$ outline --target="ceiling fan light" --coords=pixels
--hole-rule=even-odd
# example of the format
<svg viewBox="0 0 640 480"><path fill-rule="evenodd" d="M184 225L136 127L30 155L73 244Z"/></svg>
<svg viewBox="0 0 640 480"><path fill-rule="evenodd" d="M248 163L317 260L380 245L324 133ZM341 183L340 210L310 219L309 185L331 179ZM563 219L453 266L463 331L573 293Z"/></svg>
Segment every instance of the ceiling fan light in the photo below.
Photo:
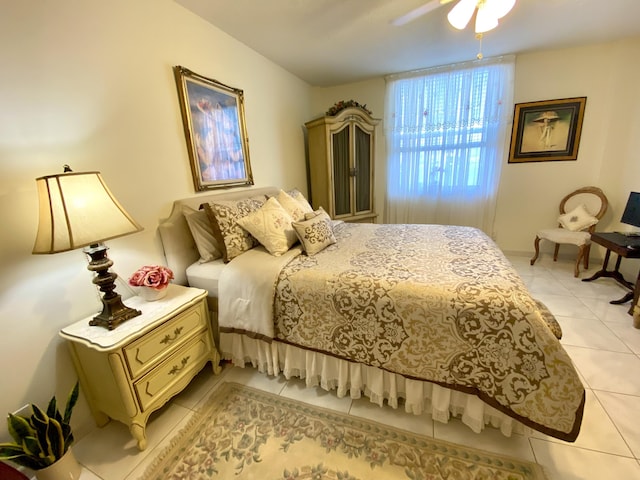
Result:
<svg viewBox="0 0 640 480"><path fill-rule="evenodd" d="M475 32L478 33L484 33L493 29L498 26L498 20L493 11L492 11L484 6L480 6L476 15Z"/></svg>
<svg viewBox="0 0 640 480"><path fill-rule="evenodd" d="M460 0L450 11L447 16L450 24L455 28L462 31L467 25L473 15L478 0Z"/></svg>
<svg viewBox="0 0 640 480"><path fill-rule="evenodd" d="M491 15L498 19L502 18L511 11L515 4L517 0L485 0L484 6L483 8L488 10L492 12Z"/></svg>

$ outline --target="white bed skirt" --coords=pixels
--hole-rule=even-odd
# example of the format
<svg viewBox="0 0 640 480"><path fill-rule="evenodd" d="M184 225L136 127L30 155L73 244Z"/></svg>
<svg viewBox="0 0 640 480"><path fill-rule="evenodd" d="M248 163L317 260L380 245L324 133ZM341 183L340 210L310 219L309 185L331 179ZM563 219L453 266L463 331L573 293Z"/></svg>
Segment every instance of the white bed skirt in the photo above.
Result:
<svg viewBox="0 0 640 480"><path fill-rule="evenodd" d="M405 411L418 415L428 411L434 420L447 423L451 416L458 417L475 432L479 433L486 426L498 427L503 435L509 436L513 433L523 433L525 429L524 425L483 402L478 397L453 390L424 381L414 380L373 367L338 359L334 357L275 341L269 343L239 334L220 333L220 346L222 358L240 367L250 364L261 372L271 375L283 374L286 378L297 377L305 379L308 387L319 385L327 391L336 390L338 397L342 398L348 394L354 399L359 399L363 393L372 402L382 406L385 399L392 408L398 408L399 399L404 399Z"/></svg>

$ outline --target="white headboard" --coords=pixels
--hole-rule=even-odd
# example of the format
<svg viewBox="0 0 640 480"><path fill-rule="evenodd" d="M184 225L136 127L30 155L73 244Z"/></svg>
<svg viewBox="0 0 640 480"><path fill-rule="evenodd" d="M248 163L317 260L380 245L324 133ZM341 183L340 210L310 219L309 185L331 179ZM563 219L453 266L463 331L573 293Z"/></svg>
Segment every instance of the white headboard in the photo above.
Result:
<svg viewBox="0 0 640 480"><path fill-rule="evenodd" d="M175 200L169 217L160 221L158 229L162 244L167 265L174 273L174 283L188 285L186 274L186 269L200 257L182 210L182 206L186 205L197 210L201 204L214 200L235 200L260 195L277 195L281 188L269 186L270 187L255 187L233 190L218 191L213 193Z"/></svg>

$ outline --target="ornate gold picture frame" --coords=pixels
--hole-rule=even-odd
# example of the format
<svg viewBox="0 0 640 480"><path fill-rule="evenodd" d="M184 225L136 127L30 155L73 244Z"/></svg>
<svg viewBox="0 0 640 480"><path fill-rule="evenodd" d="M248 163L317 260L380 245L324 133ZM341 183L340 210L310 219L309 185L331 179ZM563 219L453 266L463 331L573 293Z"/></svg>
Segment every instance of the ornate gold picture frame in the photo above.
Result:
<svg viewBox="0 0 640 480"><path fill-rule="evenodd" d="M254 184L250 165L248 142L244 114L244 96L243 91L195 73L183 66L173 66L174 74L177 85L184 129L194 183L196 191L251 185Z"/></svg>
<svg viewBox="0 0 640 480"><path fill-rule="evenodd" d="M508 163L576 160L578 151L586 102L586 96L563 99L521 103L515 105L509 158Z"/></svg>

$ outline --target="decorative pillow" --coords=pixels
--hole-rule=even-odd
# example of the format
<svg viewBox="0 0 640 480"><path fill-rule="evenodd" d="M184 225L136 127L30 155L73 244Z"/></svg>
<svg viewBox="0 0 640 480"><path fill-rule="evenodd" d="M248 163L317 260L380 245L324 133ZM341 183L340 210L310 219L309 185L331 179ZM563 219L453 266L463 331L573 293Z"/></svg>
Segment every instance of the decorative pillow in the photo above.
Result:
<svg viewBox="0 0 640 480"><path fill-rule="evenodd" d="M305 206L301 204L301 202L293 198L293 197L283 190L281 190L275 198L283 208L287 211L294 221L304 220L306 211Z"/></svg>
<svg viewBox="0 0 640 480"><path fill-rule="evenodd" d="M222 257L222 253L220 250L219 245L215 238L210 220L206 212L202 210L195 210L183 204L182 210L193 237L200 256L199 263L206 263Z"/></svg>
<svg viewBox="0 0 640 480"><path fill-rule="evenodd" d="M275 197L270 197L265 204L256 211L249 214L241 218L237 219L238 224L246 230L254 237L274 256L280 256L288 251L297 241L297 237L292 225L293 220L290 214L283 208Z"/></svg>
<svg viewBox="0 0 640 480"><path fill-rule="evenodd" d="M331 220L328 215L319 214L310 219L299 222L293 222L292 225L307 255L313 255L319 252L328 246L336 243L336 239L333 232Z"/></svg>
<svg viewBox="0 0 640 480"><path fill-rule="evenodd" d="M313 212L313 208L308 201L300 191L296 189L293 189L287 192L292 198L299 202L305 213Z"/></svg>
<svg viewBox="0 0 640 480"><path fill-rule="evenodd" d="M258 244L257 240L247 231L238 224L237 220L259 209L264 203L266 199L263 195L239 200L222 200L203 204L208 216L212 224L214 235L220 246L223 256L224 263L227 263L237 256L254 247Z"/></svg>
<svg viewBox="0 0 640 480"><path fill-rule="evenodd" d="M573 210L561 216L557 219L563 228L573 231L579 231L589 227L598 223L598 219L590 214L586 209L585 204L581 204Z"/></svg>
<svg viewBox="0 0 640 480"><path fill-rule="evenodd" d="M316 217L321 216L326 219L330 221L331 221L331 219L327 212L321 206L316 210L311 212L305 213L304 218L305 220L309 220Z"/></svg>

